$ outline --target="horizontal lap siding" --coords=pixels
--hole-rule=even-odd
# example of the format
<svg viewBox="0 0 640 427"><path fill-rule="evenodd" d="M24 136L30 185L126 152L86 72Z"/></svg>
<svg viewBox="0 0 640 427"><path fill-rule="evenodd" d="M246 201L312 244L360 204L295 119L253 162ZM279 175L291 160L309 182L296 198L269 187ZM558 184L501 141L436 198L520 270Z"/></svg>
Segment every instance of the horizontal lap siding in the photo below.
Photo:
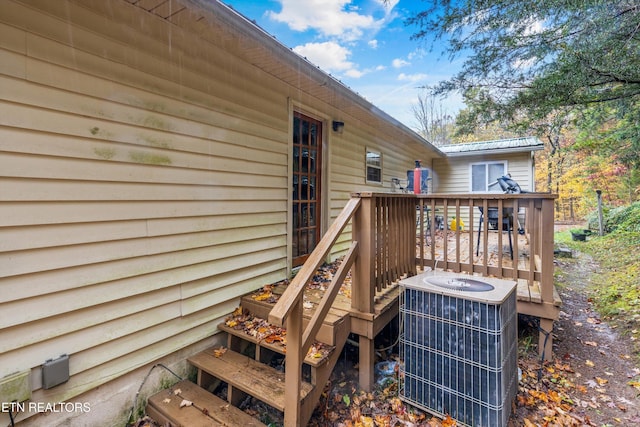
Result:
<svg viewBox="0 0 640 427"><path fill-rule="evenodd" d="M415 167L414 159L423 159L426 164L430 164L430 160L425 158L424 146L419 146L404 140L397 140L392 136L378 132L373 128L361 123L357 126L350 126L346 123L343 136L349 140L348 144L342 142L339 137L333 139L333 144L331 148L331 201L330 212L332 221L341 212L352 192L357 191L391 192L391 178L398 178L406 183L406 171ZM382 184L377 184L366 183L366 149L378 151L382 154ZM332 250L332 258L345 254L351 243L351 227L347 226L339 241Z"/></svg>
<svg viewBox="0 0 640 427"><path fill-rule="evenodd" d="M287 264L286 233L287 209L288 113L285 89L214 45L204 46L196 38L135 7L123 8L124 2L84 2L92 6L34 0L22 2L6 1L0 19L0 296L0 378L12 372L39 367L46 359L70 353L71 381L46 393L46 397L61 399L72 397L158 358L212 335L217 321L234 308L238 296L285 275ZM173 38L170 46L160 39L171 32Z"/></svg>
<svg viewBox="0 0 640 427"><path fill-rule="evenodd" d="M434 173L434 185L436 193L471 193L470 188L470 164L480 162L503 161L507 162L508 171L514 180L520 184L523 190L527 190L532 179L531 174L531 157L529 152L517 153L486 155L478 155L474 157L455 157L442 160L436 160L433 165ZM465 223L469 224L469 217L468 208L462 206L460 216ZM455 217L455 205L448 207L447 224ZM474 214L474 227L477 231L480 215L479 210L475 209Z"/></svg>

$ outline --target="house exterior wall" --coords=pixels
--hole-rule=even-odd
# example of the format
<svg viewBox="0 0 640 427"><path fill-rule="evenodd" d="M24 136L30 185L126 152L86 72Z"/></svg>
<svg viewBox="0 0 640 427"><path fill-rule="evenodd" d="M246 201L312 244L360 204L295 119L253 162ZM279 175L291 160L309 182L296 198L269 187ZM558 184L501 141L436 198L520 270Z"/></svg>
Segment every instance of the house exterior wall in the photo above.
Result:
<svg viewBox="0 0 640 427"><path fill-rule="evenodd" d="M442 159L437 159L433 160L434 182L435 193L467 193L471 192L471 186L470 182L471 172L471 165L475 163L488 162L506 162L508 172L515 181L519 183L523 190L532 191L534 179L533 174L533 164L530 150L525 152L513 153L477 154L473 156L453 156Z"/></svg>
<svg viewBox="0 0 640 427"><path fill-rule="evenodd" d="M432 162L434 193L471 193L471 165L475 163L490 162L506 162L507 171L516 182L521 186L522 190L529 191L534 190L533 158L530 151L511 153L480 153L470 156L453 156L442 159L436 159ZM460 213L460 217L465 224L469 223L469 216L468 208L462 207ZM477 210L474 214L474 226L477 231L480 214ZM448 213L445 223L449 224L455 216L453 209ZM524 218L520 218L520 222L524 223Z"/></svg>
<svg viewBox="0 0 640 427"><path fill-rule="evenodd" d="M391 177L403 177L415 159L432 155L424 145L398 137L389 123L385 132L373 116L370 123L344 115L344 111L267 74L233 54L235 46L228 40L204 43L197 36L122 0L71 1L5 0L0 15L0 323L0 380L13 372L31 371L32 402L59 402L95 394L95 389L187 348L197 349L210 342L218 323L237 306L239 295L286 277L290 268L290 132L293 110L302 110L325 122L325 227L334 219L354 190L389 190ZM46 391L42 389L41 364L64 353L70 355L70 381ZM383 185L365 184L365 148L379 149L383 156ZM346 125L342 135L331 133L330 120L340 114ZM51 419L65 414L48 414L46 422L32 416L29 422L53 425ZM0 413L0 422L8 423L7 413Z"/></svg>

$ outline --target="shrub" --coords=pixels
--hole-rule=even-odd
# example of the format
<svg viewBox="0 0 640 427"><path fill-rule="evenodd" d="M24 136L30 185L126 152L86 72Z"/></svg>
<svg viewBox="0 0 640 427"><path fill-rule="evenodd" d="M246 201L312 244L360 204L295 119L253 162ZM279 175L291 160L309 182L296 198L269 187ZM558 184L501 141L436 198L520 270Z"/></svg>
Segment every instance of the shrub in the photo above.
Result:
<svg viewBox="0 0 640 427"><path fill-rule="evenodd" d="M640 201L627 206L624 206L615 208L603 207L603 224L605 232L609 233L614 232L640 232ZM588 228L596 231L599 227L598 222L598 214L596 210L587 215Z"/></svg>

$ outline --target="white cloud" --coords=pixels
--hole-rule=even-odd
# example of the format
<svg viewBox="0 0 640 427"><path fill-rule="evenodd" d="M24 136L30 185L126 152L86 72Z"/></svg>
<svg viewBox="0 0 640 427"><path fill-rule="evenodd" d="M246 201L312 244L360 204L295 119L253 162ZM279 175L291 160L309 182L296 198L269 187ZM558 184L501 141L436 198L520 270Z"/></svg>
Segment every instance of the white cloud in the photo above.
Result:
<svg viewBox="0 0 640 427"><path fill-rule="evenodd" d="M406 74L402 73L398 75L397 79L400 81L406 81L414 83L428 79L428 75L423 73L411 74Z"/></svg>
<svg viewBox="0 0 640 427"><path fill-rule="evenodd" d="M378 40L374 39L368 42L369 47L371 47L373 49L377 49L378 47Z"/></svg>
<svg viewBox="0 0 640 427"><path fill-rule="evenodd" d="M399 58L392 60L392 66L395 68L401 68L403 67L408 66L411 64L407 61Z"/></svg>
<svg viewBox="0 0 640 427"><path fill-rule="evenodd" d="M351 51L335 42L324 42L320 43L308 43L304 45L294 47L293 51L305 57L310 61L318 66L325 71L333 73L343 73L352 77L356 77L358 73L355 64L349 60Z"/></svg>
<svg viewBox="0 0 640 427"><path fill-rule="evenodd" d="M426 53L423 49L417 49L409 53L407 57L410 61L416 59L420 59L424 57Z"/></svg>
<svg viewBox="0 0 640 427"><path fill-rule="evenodd" d="M381 19L376 19L371 15L360 14L358 8L350 7L351 0L280 0L283 9L279 12L268 11L267 16L276 21L287 24L292 30L301 31L314 30L326 37L334 37L346 41L354 41L360 39L366 31L378 31L386 21L386 17ZM385 12L389 13L392 9L385 7Z"/></svg>
<svg viewBox="0 0 640 427"><path fill-rule="evenodd" d="M356 69L349 69L343 74L347 77L353 78L357 79L365 75L365 72L360 71Z"/></svg>

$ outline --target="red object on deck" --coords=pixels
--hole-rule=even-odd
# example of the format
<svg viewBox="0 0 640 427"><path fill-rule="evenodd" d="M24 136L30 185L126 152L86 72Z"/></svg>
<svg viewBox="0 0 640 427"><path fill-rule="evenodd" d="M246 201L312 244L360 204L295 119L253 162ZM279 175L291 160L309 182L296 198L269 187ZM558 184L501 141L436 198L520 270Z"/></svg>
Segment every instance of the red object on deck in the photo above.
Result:
<svg viewBox="0 0 640 427"><path fill-rule="evenodd" d="M415 166L413 180L413 186L414 194L421 194L421 187L422 173L421 169L420 160L415 160Z"/></svg>

